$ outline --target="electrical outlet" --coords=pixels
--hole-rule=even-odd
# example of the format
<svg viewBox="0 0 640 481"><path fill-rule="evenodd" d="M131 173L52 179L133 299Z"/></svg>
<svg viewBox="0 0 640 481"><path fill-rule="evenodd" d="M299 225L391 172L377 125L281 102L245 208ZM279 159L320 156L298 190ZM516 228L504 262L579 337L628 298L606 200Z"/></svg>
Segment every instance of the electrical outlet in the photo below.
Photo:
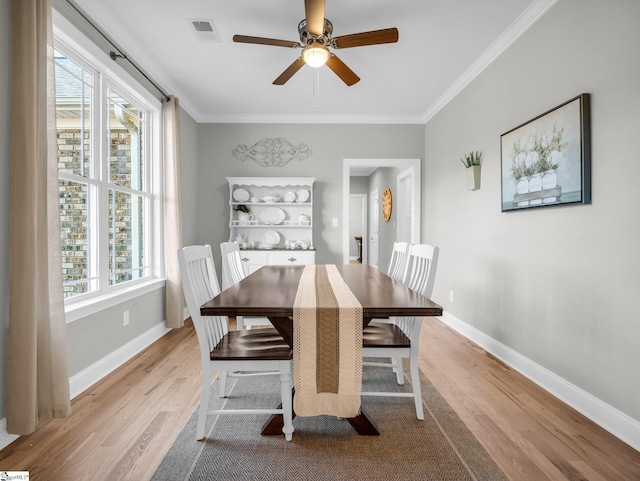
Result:
<svg viewBox="0 0 640 481"><path fill-rule="evenodd" d="M123 312L123 326L125 326L129 325L129 311L127 310Z"/></svg>
<svg viewBox="0 0 640 481"><path fill-rule="evenodd" d="M450 302L453 302L454 300L454 295L453 290L450 290L450 297L449 295Z"/></svg>
<svg viewBox="0 0 640 481"><path fill-rule="evenodd" d="M339 222L338 218L333 218L333 227L337 227L339 226Z"/></svg>

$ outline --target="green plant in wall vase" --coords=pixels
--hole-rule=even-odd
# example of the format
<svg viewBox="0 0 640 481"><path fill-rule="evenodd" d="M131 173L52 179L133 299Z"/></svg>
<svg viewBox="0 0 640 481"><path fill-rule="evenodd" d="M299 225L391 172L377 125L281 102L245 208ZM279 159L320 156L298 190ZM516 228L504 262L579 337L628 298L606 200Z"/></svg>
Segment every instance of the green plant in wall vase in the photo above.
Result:
<svg viewBox="0 0 640 481"><path fill-rule="evenodd" d="M467 190L476 190L480 188L481 168L483 157L483 153L479 151L473 151L466 154L460 159L466 170Z"/></svg>

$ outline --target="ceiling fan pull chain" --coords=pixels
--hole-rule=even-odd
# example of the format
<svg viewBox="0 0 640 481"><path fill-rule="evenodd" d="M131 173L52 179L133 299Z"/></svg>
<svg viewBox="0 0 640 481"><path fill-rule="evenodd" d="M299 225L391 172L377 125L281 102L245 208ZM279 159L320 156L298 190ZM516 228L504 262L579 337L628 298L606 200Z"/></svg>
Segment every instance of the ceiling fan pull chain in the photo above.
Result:
<svg viewBox="0 0 640 481"><path fill-rule="evenodd" d="M316 108L320 109L320 69L316 69L316 78L314 84L314 96L316 99Z"/></svg>

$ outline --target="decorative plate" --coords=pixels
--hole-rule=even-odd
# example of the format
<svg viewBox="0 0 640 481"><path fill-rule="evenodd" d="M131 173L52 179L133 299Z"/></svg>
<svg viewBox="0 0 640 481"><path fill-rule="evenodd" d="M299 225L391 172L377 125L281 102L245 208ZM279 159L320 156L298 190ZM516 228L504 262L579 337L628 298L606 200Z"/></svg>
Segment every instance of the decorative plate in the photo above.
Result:
<svg viewBox="0 0 640 481"><path fill-rule="evenodd" d="M240 188L234 190L233 195L234 200L238 202L246 202L250 199L250 195L248 191L244 189Z"/></svg>
<svg viewBox="0 0 640 481"><path fill-rule="evenodd" d="M392 194L390 189L386 188L384 191L382 201L382 206L383 216L385 221L389 221L391 216L392 208Z"/></svg>
<svg viewBox="0 0 640 481"><path fill-rule="evenodd" d="M267 231L261 236L261 240L263 247L273 246L271 247L276 246L279 244L280 240L280 236L278 232L274 231Z"/></svg>
<svg viewBox="0 0 640 481"><path fill-rule="evenodd" d="M301 202L306 202L309 198L309 191L305 189L301 189L297 191L296 196L296 202L303 203Z"/></svg>
<svg viewBox="0 0 640 481"><path fill-rule="evenodd" d="M295 201L296 199L296 193L289 191L290 192L286 192L283 197L284 202L289 203L291 203Z"/></svg>
<svg viewBox="0 0 640 481"><path fill-rule="evenodd" d="M265 224L270 225L274 225L281 224L284 220L286 216L285 212L281 209L275 207L271 207L263 210L260 216L260 220Z"/></svg>

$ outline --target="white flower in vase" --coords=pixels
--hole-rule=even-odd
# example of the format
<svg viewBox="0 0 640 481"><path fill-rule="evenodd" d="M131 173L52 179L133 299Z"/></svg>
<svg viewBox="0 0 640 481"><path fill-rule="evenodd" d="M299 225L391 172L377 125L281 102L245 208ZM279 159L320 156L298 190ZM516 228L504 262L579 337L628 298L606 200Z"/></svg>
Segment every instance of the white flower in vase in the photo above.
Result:
<svg viewBox="0 0 640 481"><path fill-rule="evenodd" d="M527 154L524 152L520 152L517 156L515 160L516 160L516 163L523 165L525 162Z"/></svg>
<svg viewBox="0 0 640 481"><path fill-rule="evenodd" d="M533 151L526 153L525 161L524 164L527 169L531 169L536 163L539 159L539 156L537 152Z"/></svg>

